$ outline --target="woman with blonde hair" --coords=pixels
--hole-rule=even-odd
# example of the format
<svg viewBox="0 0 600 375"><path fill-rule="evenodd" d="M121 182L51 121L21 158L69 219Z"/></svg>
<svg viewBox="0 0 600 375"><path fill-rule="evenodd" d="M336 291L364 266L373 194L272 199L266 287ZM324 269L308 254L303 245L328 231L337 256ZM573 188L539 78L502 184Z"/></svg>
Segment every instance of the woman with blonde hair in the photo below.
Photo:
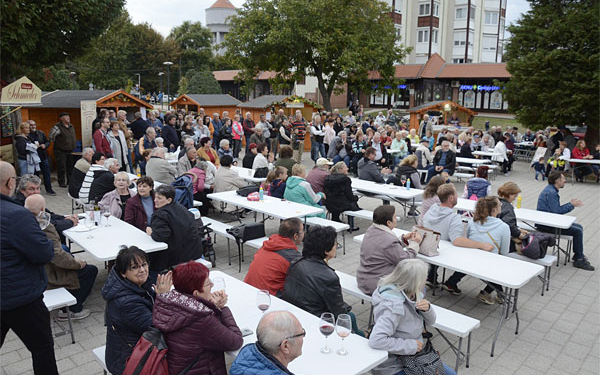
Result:
<svg viewBox="0 0 600 375"><path fill-rule="evenodd" d="M478 200L474 214L473 219L469 222L467 230L467 237L471 240L492 244L494 246L491 252L498 254L505 255L509 253L511 239L509 226L497 217L501 210L501 205L499 199L495 196L487 196ZM482 292L481 290L477 298L481 301L492 306L495 302L502 303L501 292L502 294L502 286L498 284L489 283ZM491 294L495 289L497 293L496 301L492 298Z"/></svg>
<svg viewBox="0 0 600 375"><path fill-rule="evenodd" d="M389 351L388 359L372 370L373 375L388 374L405 375L403 363L403 356L413 356L423 349L424 345L423 334L423 322L432 326L436 320L436 315L429 302L423 298L428 268L427 264L419 259L405 259L398 264L391 274L385 276L380 280L372 298L374 309L375 324L369 338L369 346L376 349ZM444 370L446 375L456 375L455 371L443 363Z"/></svg>
<svg viewBox="0 0 600 375"><path fill-rule="evenodd" d="M14 138L15 146L17 153L17 158L20 175L29 174L34 174L40 170L39 163L41 161L37 152L37 148L40 146L29 139L30 129L30 123L26 121L20 124Z"/></svg>

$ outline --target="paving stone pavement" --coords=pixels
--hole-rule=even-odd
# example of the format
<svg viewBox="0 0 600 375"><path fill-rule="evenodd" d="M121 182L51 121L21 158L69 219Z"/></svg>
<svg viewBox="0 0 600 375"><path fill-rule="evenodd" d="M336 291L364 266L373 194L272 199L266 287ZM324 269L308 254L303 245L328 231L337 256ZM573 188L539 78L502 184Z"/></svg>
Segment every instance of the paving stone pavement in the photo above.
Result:
<svg viewBox="0 0 600 375"><path fill-rule="evenodd" d="M459 374L494 375L498 374L539 375L568 374L587 375L600 374L600 334L599 271L591 272L576 269L570 264L561 266L553 267L550 290L541 296L541 281L535 279L521 289L519 297L520 327L518 335L514 334L515 320L512 316L500 332L494 357L490 357L491 344L500 313L500 306L483 305L475 297L484 284L479 280L468 276L461 282L462 296L452 296L445 292L427 295L428 299L438 305L481 320L481 327L473 332L471 350L470 368L460 365ZM102 370L90 351L105 344L105 329L103 321L104 301L99 293L108 276L103 263L94 260L86 252L75 255L99 267L99 274L92 293L85 306L92 311L92 316L74 323L76 343L72 345L69 336L55 338L55 350L59 373L66 375L102 375ZM585 204L571 212L584 227L584 249L591 263L600 268L600 185L589 181L585 183L568 184L561 190L562 204L576 196ZM498 176L492 183L494 195L499 186L508 181L515 181L522 188L523 208L536 209L537 197L547 183L533 179L534 173L524 161L516 161L510 177ZM0 351L0 375L32 374L30 353L11 331ZM246 249L246 260L238 274L236 261L228 267L226 242L218 238L215 248L217 255L217 269L240 279L246 274L252 255L251 249ZM358 263L360 247L347 235L345 256L340 251L337 257L329 262L332 267L353 275ZM70 214L71 204L65 188L56 188L58 195L54 197L46 196L49 208L57 213ZM367 327L369 307L353 296L345 295L345 300L352 306L361 327ZM456 358L447 343L438 335L434 333L433 345L441 352L443 361L453 366ZM359 205L363 208L373 210L381 201L370 198L360 198ZM363 234L371 223L360 219L355 221L361 230L352 234ZM266 227L268 234L276 233L278 221L269 220ZM402 229L410 229L413 220L405 220L398 224ZM304 153L304 164L311 167L310 154ZM458 191L462 191L463 183L456 183Z"/></svg>

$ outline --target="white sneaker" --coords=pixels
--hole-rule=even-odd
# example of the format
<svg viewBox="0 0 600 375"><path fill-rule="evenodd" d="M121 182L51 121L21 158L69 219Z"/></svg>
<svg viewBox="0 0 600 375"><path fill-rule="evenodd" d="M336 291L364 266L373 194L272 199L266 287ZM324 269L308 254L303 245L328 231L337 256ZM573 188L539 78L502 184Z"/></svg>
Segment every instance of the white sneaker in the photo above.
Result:
<svg viewBox="0 0 600 375"><path fill-rule="evenodd" d="M87 309L83 309L83 310L77 313L69 312L71 311L65 312L64 313L61 309L58 313L57 320L60 321L67 321L68 319L68 314L72 315L71 316L71 320L80 320L85 318L89 316L91 311Z"/></svg>

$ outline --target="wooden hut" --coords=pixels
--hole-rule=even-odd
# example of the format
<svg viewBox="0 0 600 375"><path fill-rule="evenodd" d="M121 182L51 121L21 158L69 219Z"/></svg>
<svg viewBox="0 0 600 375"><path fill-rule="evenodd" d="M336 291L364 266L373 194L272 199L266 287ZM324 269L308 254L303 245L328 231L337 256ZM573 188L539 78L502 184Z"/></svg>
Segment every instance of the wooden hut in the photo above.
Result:
<svg viewBox="0 0 600 375"><path fill-rule="evenodd" d="M414 129L419 132L420 123L424 115L430 112L437 112L441 113L439 124L447 124L452 115L455 114L460 121L461 126L469 124L469 119L478 113L449 100L444 101L437 101L426 103L422 105L408 109L410 117L410 129Z"/></svg>
<svg viewBox="0 0 600 375"><path fill-rule="evenodd" d="M200 108L205 109L205 114L212 117L213 113L219 113L220 116L224 111L228 111L231 118L238 106L242 102L228 94L183 94L170 103L170 106L177 110L184 109L186 113L193 111L198 113Z"/></svg>

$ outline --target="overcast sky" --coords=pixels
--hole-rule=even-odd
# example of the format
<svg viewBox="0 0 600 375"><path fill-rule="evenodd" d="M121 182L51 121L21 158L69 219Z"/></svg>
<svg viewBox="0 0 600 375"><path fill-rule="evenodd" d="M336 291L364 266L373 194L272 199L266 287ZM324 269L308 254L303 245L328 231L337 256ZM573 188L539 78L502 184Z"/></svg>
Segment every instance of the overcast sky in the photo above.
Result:
<svg viewBox="0 0 600 375"><path fill-rule="evenodd" d="M127 0L126 7L135 23L147 22L163 35L167 36L172 28L179 25L185 21L190 20L194 22L200 21L206 27L205 9L211 6L216 0L154 0L150 1L146 0ZM506 24L509 25L518 19L521 14L529 10L529 3L525 0L507 0L507 20ZM242 0L229 0L237 7L239 7L246 1Z"/></svg>

